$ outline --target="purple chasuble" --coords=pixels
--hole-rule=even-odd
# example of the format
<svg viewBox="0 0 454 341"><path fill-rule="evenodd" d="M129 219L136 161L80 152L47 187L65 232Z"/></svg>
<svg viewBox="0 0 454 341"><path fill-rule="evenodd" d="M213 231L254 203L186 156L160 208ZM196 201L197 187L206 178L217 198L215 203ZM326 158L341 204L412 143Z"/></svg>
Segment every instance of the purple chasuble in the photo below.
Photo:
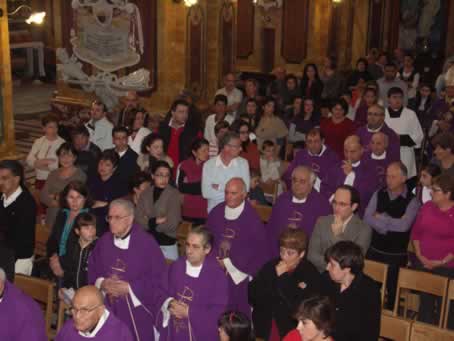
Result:
<svg viewBox="0 0 454 341"><path fill-rule="evenodd" d="M379 188L376 177L374 175L375 169L367 161L366 157L362 157L360 164L356 167L352 167L355 174L355 179L352 186L357 189L360 195L360 203L358 211L358 215L362 218L369 201L375 191ZM322 183L321 193L325 195L329 198L331 197L339 186L343 185L347 177L340 166L337 168L332 170L332 172L328 178L328 182Z"/></svg>
<svg viewBox="0 0 454 341"><path fill-rule="evenodd" d="M79 332L75 329L73 319L67 321L59 332L55 340L56 341L109 341L113 340L118 341L133 341L134 339L131 332L125 324L121 321L111 312L102 327L100 328L95 337L85 337L79 334Z"/></svg>
<svg viewBox="0 0 454 341"><path fill-rule="evenodd" d="M34 300L8 281L5 281L5 285L3 297L0 303L0 340L5 341L47 341L46 328L43 312L38 304Z"/></svg>
<svg viewBox="0 0 454 341"><path fill-rule="evenodd" d="M198 278L192 277L186 274L186 257L181 257L175 262L170 265L167 276L163 280L163 284L161 289L162 297L159 303L161 307L167 298L172 297L177 300L186 303L189 307L189 319L178 319L170 315L169 323L166 328L162 328L162 318L159 319L160 335L160 341L218 340L218 330L217 321L219 317L226 309L228 301L228 283L226 274L219 265L218 261L212 256L208 255L204 262Z"/></svg>
<svg viewBox="0 0 454 341"><path fill-rule="evenodd" d="M240 271L253 277L267 260L269 255L266 231L261 221L254 208L246 201L243 211L237 219L233 220L229 220L225 218L225 203L219 204L209 213L206 226L212 231L214 237L213 256L219 257L220 259L229 258L234 266ZM251 309L248 303L248 277L236 285L228 273L229 293L227 310L237 310L251 316Z"/></svg>
<svg viewBox="0 0 454 341"><path fill-rule="evenodd" d="M98 241L96 246L90 255L88 265L88 276L90 284L94 284L98 278L116 278L128 282L133 293L142 304L134 308L130 294L117 298L106 295L105 303L109 310L128 326L136 341L138 341L135 330L139 335L140 341L148 340L153 341L154 337L153 326L157 315L156 290L165 271L165 262L161 251L155 240L138 225L132 225L128 249L123 250L114 245L114 236L110 231L105 233Z"/></svg>
<svg viewBox="0 0 454 341"><path fill-rule="evenodd" d="M289 227L297 229L303 229L306 233L308 240L309 240L318 217L332 214L332 208L327 198L313 189L306 198L306 202L302 203L292 203L293 194L289 191L281 194L273 207L271 216L266 227L269 237L271 252L271 257L277 257L279 254L279 237L282 231Z"/></svg>
<svg viewBox="0 0 454 341"><path fill-rule="evenodd" d="M377 190L381 188L386 186L386 171L388 166L394 161L389 157L387 152L385 159L379 160L374 159L371 157L372 153L371 152L367 152L364 158L366 162L370 165L375 172L374 175L376 176L377 180Z"/></svg>
<svg viewBox="0 0 454 341"><path fill-rule="evenodd" d="M303 165L311 168L321 180L323 183L323 181L329 173L329 170L338 165L340 161L336 153L328 147L326 149L320 156L309 154L308 150L304 149L298 152L283 176L283 180L286 182L287 188L291 188L291 175L294 169L299 166Z"/></svg>
<svg viewBox="0 0 454 341"><path fill-rule="evenodd" d="M391 162L400 160L400 137L389 127L384 122L383 125L379 131L376 132L381 132L388 136L388 144L387 153L391 161ZM359 136L361 145L363 146L365 152L369 152L369 146L372 136L375 132L370 132L365 124L356 131L356 135Z"/></svg>

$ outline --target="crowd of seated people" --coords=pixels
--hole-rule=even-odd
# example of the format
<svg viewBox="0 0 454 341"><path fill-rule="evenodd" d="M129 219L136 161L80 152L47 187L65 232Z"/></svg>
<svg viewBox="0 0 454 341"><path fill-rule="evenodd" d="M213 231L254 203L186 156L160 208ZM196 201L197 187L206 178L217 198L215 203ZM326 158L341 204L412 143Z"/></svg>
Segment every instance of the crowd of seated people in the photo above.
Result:
<svg viewBox="0 0 454 341"><path fill-rule="evenodd" d="M399 301L395 292L400 268L408 266L454 279L454 134L450 99L454 97L454 66L444 72L442 85L429 83L415 66L414 56L405 53L398 62L372 50L370 57L360 58L348 78L338 70L334 57L326 58L320 72L315 64L307 63L300 79L280 67L275 70L276 79L261 93L256 79L245 79L244 92L237 87L235 74L224 75L224 87L218 90L204 120L187 94L174 100L166 117L153 129L148 123L152 116L141 106L137 93L127 92L125 106L110 114L99 100L92 103L89 122L70 131L68 142L58 136L58 120L51 114L42 119L44 136L36 140L25 162L36 171L35 197L25 184L23 164L12 160L0 161L0 271L0 314L12 298L21 302L14 327L7 335L0 322L0 339L15 340L14 333L20 331L19 323L30 323L21 313L37 313L33 302L16 292L10 278L15 274L33 275L36 223L44 220L51 232L46 246L50 280L55 281L61 299L69 304L72 313L56 340L79 340L79 336L94 338L117 336L118 340L194 340L307 340L361 341L378 339L382 306L391 310ZM380 285L364 273L365 258L388 265L386 302L380 303ZM434 324L441 303L429 295L422 295L418 319ZM181 222L193 223L183 246L185 254L179 254L178 229ZM264 205L272 212L266 221L257 212ZM43 335L38 317L33 325L36 335ZM408 259L408 243L414 244L415 257ZM447 323L452 326L454 312Z"/></svg>

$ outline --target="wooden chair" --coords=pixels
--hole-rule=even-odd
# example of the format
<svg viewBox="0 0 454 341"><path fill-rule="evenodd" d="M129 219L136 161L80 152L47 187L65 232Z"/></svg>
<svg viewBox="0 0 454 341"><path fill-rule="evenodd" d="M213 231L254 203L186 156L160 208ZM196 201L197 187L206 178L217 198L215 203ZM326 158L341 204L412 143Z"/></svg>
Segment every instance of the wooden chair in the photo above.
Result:
<svg viewBox="0 0 454 341"><path fill-rule="evenodd" d="M292 155L293 151L293 144L288 142L286 143L285 152L285 161L289 161L288 160L293 158L289 157Z"/></svg>
<svg viewBox="0 0 454 341"><path fill-rule="evenodd" d="M56 333L58 333L65 321L65 311L69 309L69 305L66 304L63 300L59 300L59 305L57 321L57 328Z"/></svg>
<svg viewBox="0 0 454 341"><path fill-rule="evenodd" d="M364 265L364 273L376 281L382 284L381 292L382 306L384 305L386 296L386 286L388 269L388 265L386 264L370 260L365 260Z"/></svg>
<svg viewBox="0 0 454 341"><path fill-rule="evenodd" d="M271 215L272 209L273 208L269 206L259 205L253 205L253 206L255 209L260 218L263 223L267 223Z"/></svg>
<svg viewBox="0 0 454 341"><path fill-rule="evenodd" d="M268 183L260 183L260 189L261 187L267 199L271 199L271 202L274 204L278 195L278 191L279 183L277 180L276 182Z"/></svg>
<svg viewBox="0 0 454 341"><path fill-rule="evenodd" d="M454 341L454 332L444 329L438 328L432 325L427 324L418 322L413 322L411 330L411 335L410 337L411 341Z"/></svg>
<svg viewBox="0 0 454 341"><path fill-rule="evenodd" d="M24 292L44 307L45 315L46 329L48 337L52 336L51 324L52 320L53 305L54 289L55 285L51 282L46 280L28 276L17 274L15 276L14 284Z"/></svg>
<svg viewBox="0 0 454 341"><path fill-rule="evenodd" d="M406 268L400 268L396 293L396 300L394 308L394 316L397 316L399 307L400 298L403 289L413 290L438 296L442 298L441 310L440 313L439 326L442 327L444 312L446 305L448 285L448 278L425 272L413 270ZM404 306L404 316L406 316L406 312L408 308L408 299L406 299Z"/></svg>
<svg viewBox="0 0 454 341"><path fill-rule="evenodd" d="M407 320L397 317L391 316L387 314L382 313L381 318L380 333L380 337L381 337L395 341L409 341L410 337L411 327L412 321Z"/></svg>
<svg viewBox="0 0 454 341"><path fill-rule="evenodd" d="M190 222L184 221L179 224L179 225L177 229L177 239L178 251L180 256L185 254L185 244L187 236L192 227L192 223Z"/></svg>
<svg viewBox="0 0 454 341"><path fill-rule="evenodd" d="M452 302L450 302L454 300L454 280L450 280L449 285L449 287L447 295L447 302L445 312L444 320L443 324L443 328L447 328L449 313Z"/></svg>
<svg viewBox="0 0 454 341"><path fill-rule="evenodd" d="M49 228L45 225L39 224L37 224L35 228L35 246L34 253L37 259L34 260L36 260L43 257L46 257L47 251L46 245L51 232Z"/></svg>

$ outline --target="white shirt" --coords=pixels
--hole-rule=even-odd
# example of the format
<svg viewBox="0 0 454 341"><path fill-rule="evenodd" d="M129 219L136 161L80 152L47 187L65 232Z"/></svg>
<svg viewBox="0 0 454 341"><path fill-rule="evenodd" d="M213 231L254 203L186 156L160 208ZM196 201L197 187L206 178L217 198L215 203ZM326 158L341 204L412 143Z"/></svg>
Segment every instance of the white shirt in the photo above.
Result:
<svg viewBox="0 0 454 341"><path fill-rule="evenodd" d="M215 95L221 94L226 96L228 100L228 106L241 103L243 98L243 93L239 89L235 87L232 91L228 92L226 88L224 87L217 91Z"/></svg>
<svg viewBox="0 0 454 341"><path fill-rule="evenodd" d="M97 334L104 325L106 322L110 314L110 312L106 309L104 309L104 313L103 314L99 320L95 328L92 332L83 332L79 331L79 335L86 338L95 338Z"/></svg>
<svg viewBox="0 0 454 341"><path fill-rule="evenodd" d="M205 124L204 137L204 138L210 142L212 142L217 141L215 133L215 126L217 122L215 120L216 114L212 114L207 117ZM230 124L234 121L234 117L230 114L226 114L224 118L224 121L228 122Z"/></svg>
<svg viewBox="0 0 454 341"><path fill-rule="evenodd" d="M86 125L87 129L89 130L90 136L90 142L95 144L103 151L107 149L110 149L114 147L112 137L113 124L105 117L104 117L97 121L90 120Z"/></svg>
<svg viewBox="0 0 454 341"><path fill-rule="evenodd" d="M136 152L139 156L141 153L141 146L143 141L145 137L152 133L151 132L148 128L144 127L141 127L137 132L135 137L133 140L131 136L128 137L128 144L132 150Z"/></svg>
<svg viewBox="0 0 454 341"><path fill-rule="evenodd" d="M37 160L46 159L54 159L55 161L48 165L48 170L35 169L36 171L36 178L39 180L46 180L50 172L58 168L58 158L56 152L59 147L66 141L58 136L55 140L51 141L46 138L46 136L43 136L35 140L29 153L26 159L26 162L29 167L34 168L34 165Z"/></svg>
<svg viewBox="0 0 454 341"><path fill-rule="evenodd" d="M11 195L7 198L5 194L2 195L3 204L4 208L5 208L12 204L20 195L23 191L20 185Z"/></svg>
<svg viewBox="0 0 454 341"><path fill-rule="evenodd" d="M344 181L344 184L347 185L353 186L355 179L356 176L354 170L352 170L347 176ZM359 166L361 161L358 161L352 164L352 168L355 168Z"/></svg>

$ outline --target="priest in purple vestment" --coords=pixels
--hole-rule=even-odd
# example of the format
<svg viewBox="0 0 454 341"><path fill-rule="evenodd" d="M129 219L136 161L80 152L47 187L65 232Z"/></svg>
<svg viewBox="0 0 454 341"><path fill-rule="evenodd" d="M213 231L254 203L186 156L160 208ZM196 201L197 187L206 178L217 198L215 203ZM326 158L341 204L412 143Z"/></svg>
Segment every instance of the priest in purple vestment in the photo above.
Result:
<svg viewBox="0 0 454 341"><path fill-rule="evenodd" d="M272 257L277 257L279 254L279 235L287 228L303 229L309 239L318 218L332 213L332 209L328 199L317 191L314 187L316 176L312 169L307 166L297 166L292 173L291 191L285 192L279 196L273 208L271 216L266 227L268 233Z"/></svg>
<svg viewBox="0 0 454 341"><path fill-rule="evenodd" d="M374 133L381 132L385 134L388 138L388 149L387 153L391 161L392 162L400 160L400 138L390 127L386 125L385 120L385 109L381 105L375 104L368 108L367 119L367 124L359 128L355 134L359 136L361 145L363 146L366 152L370 151L370 142Z"/></svg>
<svg viewBox="0 0 454 341"><path fill-rule="evenodd" d="M375 172L374 173L375 178L376 176L378 188L376 189L386 186L385 177L386 179L386 170L389 165L394 162L390 156L389 152L388 140L388 136L381 132L373 134L369 147L369 151L365 153L363 158L367 164L369 164Z"/></svg>
<svg viewBox="0 0 454 341"><path fill-rule="evenodd" d="M6 275L3 269L0 267L0 340L5 341L47 341L46 326L43 312L38 304L30 297L25 294L6 279Z"/></svg>
<svg viewBox="0 0 454 341"><path fill-rule="evenodd" d="M363 155L364 150L360 143L359 136L353 135L347 138L344 143L344 152L345 158L341 167L333 168L325 183L321 182L321 193L326 195L329 199L333 195L337 188L342 185L350 185L357 189L360 195L360 203L358 211L359 216L362 217L369 201L372 195L378 188L378 184L377 180L373 175L375 170L367 162Z"/></svg>
<svg viewBox="0 0 454 341"><path fill-rule="evenodd" d="M229 290L229 296L227 309L240 311L251 317L251 309L248 303L248 283L260 268L269 258L268 243L264 226L255 210L246 199L247 193L246 186L242 178L232 178L227 184L225 190L225 202L217 205L208 215L207 226L214 235L213 251L218 260L220 266L225 272L228 278Z"/></svg>
<svg viewBox="0 0 454 341"><path fill-rule="evenodd" d="M84 286L77 291L72 301L71 311L73 319L67 321L57 335L55 341L108 341L112 340L119 341L133 341L134 339L131 332L126 325L105 307L104 302L104 298L101 292L94 286Z"/></svg>
<svg viewBox="0 0 454 341"><path fill-rule="evenodd" d="M165 269L165 262L161 251L156 241L139 226L134 224L134 207L131 202L121 199L116 199L110 205L107 219L110 226L110 231L105 233L98 241L95 248L90 255L88 271L89 283L94 284L105 294L105 303L107 308L128 326L136 341L155 340L153 327L157 316L158 307L156 303L157 296L156 292Z"/></svg>
<svg viewBox="0 0 454 341"><path fill-rule="evenodd" d="M228 299L228 283L226 274L219 265L215 257L210 254L213 243L213 235L207 228L199 226L192 229L189 233L186 240L186 257L181 257L171 265L167 274L163 280L163 284L160 291L162 295L161 300L162 321L159 325L161 341L214 340L218 339L217 319L226 310Z"/></svg>
<svg viewBox="0 0 454 341"><path fill-rule="evenodd" d="M338 159L337 154L325 145L324 144L324 137L319 128L313 128L306 134L306 148L298 152L283 176L283 180L286 182L287 188L291 188L291 178L293 170L298 166L303 165L310 167L321 181L326 180L326 178L330 169L340 164L340 160Z"/></svg>

